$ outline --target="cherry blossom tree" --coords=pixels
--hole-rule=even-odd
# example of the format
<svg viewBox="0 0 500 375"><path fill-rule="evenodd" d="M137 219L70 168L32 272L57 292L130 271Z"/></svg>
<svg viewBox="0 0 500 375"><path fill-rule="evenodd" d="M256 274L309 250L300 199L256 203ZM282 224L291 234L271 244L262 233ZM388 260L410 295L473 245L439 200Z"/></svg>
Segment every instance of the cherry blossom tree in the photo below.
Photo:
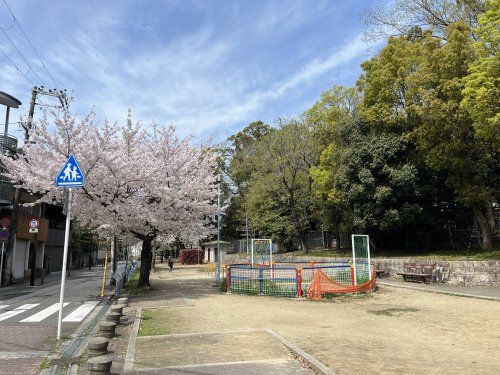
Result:
<svg viewBox="0 0 500 375"><path fill-rule="evenodd" d="M99 127L92 112L78 121L67 113L55 114L52 124L46 116L32 128L31 142L24 147L24 152L16 159L0 156L1 161L8 171L7 176L18 183L23 188L40 195L38 202L54 203L62 200L62 189L55 187L54 178L71 153L75 156L85 177L85 187L76 190L73 212L81 223L104 228L107 232L128 233L142 241L140 286L148 286L152 252L152 241L159 237L163 239L178 239L187 244L195 244L198 240L211 234L210 218L214 216L215 176L214 171L216 162L213 154L207 147L190 145L190 138L180 139L176 136L174 127L154 124L147 126L140 122L133 124L129 113L125 125L113 124L106 121Z"/></svg>

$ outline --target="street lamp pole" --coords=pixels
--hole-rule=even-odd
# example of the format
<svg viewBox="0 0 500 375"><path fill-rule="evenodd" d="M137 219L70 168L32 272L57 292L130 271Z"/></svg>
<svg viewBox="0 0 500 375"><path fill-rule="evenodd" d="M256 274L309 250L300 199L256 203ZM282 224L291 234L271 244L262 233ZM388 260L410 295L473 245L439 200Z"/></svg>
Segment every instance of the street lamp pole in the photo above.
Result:
<svg viewBox="0 0 500 375"><path fill-rule="evenodd" d="M220 208L220 196L221 192L220 191L220 187L222 180L222 170L219 177L217 193L217 254L216 283L219 285L221 281L221 263L220 242Z"/></svg>

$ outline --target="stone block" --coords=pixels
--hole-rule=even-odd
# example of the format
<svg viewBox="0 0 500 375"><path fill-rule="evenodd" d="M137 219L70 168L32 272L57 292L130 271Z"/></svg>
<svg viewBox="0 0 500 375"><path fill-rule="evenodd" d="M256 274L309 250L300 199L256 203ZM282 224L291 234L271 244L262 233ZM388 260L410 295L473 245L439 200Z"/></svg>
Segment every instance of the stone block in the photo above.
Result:
<svg viewBox="0 0 500 375"><path fill-rule="evenodd" d="M103 356L98 356L90 358L87 362L87 367L90 374L95 375L106 375L111 374L112 359L110 355L101 355Z"/></svg>
<svg viewBox="0 0 500 375"><path fill-rule="evenodd" d="M118 314L123 315L123 307L125 306L121 305L114 305L110 307L110 311L116 313L120 313Z"/></svg>
<svg viewBox="0 0 500 375"><path fill-rule="evenodd" d="M115 322L107 321L102 321L99 325L98 337L111 338L115 336L116 323Z"/></svg>
<svg viewBox="0 0 500 375"><path fill-rule="evenodd" d="M105 338L101 338L97 337L98 338L93 338L89 339L88 344L88 348L98 350L107 349L109 342L109 340Z"/></svg>
<svg viewBox="0 0 500 375"><path fill-rule="evenodd" d="M115 312L109 312L106 316L106 320L111 322L118 323L119 323L120 319L120 318L122 315L122 314Z"/></svg>

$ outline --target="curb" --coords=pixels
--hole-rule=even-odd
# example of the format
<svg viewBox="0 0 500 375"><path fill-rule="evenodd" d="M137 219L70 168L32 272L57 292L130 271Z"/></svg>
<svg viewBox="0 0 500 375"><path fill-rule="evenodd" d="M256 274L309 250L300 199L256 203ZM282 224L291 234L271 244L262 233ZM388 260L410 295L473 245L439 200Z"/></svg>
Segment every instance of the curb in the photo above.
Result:
<svg viewBox="0 0 500 375"><path fill-rule="evenodd" d="M142 308L137 308L132 331L130 336L123 368L124 372L125 373L133 371L135 352L136 343L142 315Z"/></svg>
<svg viewBox="0 0 500 375"><path fill-rule="evenodd" d="M385 283L386 282L377 281L377 284L381 286L408 289L421 291L426 292L436 293L455 296L462 297L472 298L485 300L496 301L500 301L500 297L477 295L466 293L439 290L422 288L420 287L408 285L397 285Z"/></svg>
<svg viewBox="0 0 500 375"><path fill-rule="evenodd" d="M296 356L303 360L312 368L317 372L323 375L337 375L332 370L327 367L311 355L304 351L294 344L275 332L270 329L265 329L265 331L272 335L277 339L284 345Z"/></svg>

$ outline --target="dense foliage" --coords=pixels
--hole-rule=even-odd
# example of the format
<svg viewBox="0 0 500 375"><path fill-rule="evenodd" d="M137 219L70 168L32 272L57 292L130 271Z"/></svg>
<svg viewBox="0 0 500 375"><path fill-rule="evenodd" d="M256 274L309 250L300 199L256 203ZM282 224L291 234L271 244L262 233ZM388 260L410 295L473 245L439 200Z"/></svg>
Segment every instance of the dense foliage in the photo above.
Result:
<svg viewBox="0 0 500 375"><path fill-rule="evenodd" d="M298 119L277 119L275 127L256 122L228 139L228 156L224 168L237 189L227 194L230 201L224 222L225 228L241 226L244 212L257 236L273 238L287 247L306 246L304 236L309 231L325 229L335 232L337 239L355 232L369 233L377 246L404 248L415 246L440 247L460 242L460 246L470 245L474 237L485 250L493 246L497 232L495 209L498 205L500 111L499 0L456 2L445 0L437 2L397 0L392 15L399 11L399 19L391 16L391 12L373 12L367 17L371 26L393 27L387 43L377 55L362 64L363 73L355 87L334 86ZM228 239L236 231L226 231Z"/></svg>

